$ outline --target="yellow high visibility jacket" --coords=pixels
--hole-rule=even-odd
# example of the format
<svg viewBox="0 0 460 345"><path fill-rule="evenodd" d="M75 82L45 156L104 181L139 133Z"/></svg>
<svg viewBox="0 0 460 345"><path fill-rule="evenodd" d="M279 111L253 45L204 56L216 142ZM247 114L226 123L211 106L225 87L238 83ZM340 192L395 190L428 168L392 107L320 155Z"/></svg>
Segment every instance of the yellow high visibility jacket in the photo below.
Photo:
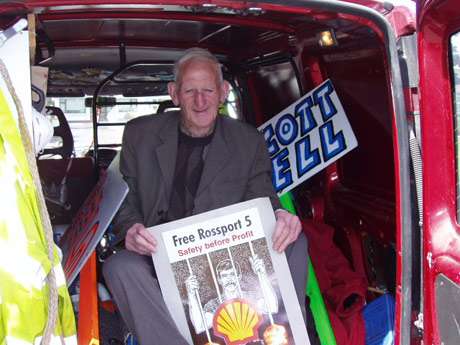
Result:
<svg viewBox="0 0 460 345"><path fill-rule="evenodd" d="M52 262L48 257L47 245L38 206L37 189L33 182L32 174L27 162L25 151L18 128L13 116L15 109L11 109L7 101L8 93L0 89L0 345L23 344L40 344L47 320L48 312L49 289L45 279L51 268L55 271L59 294L58 316L51 344L62 344L62 338L65 344L77 344L74 315L63 272L56 250Z"/></svg>

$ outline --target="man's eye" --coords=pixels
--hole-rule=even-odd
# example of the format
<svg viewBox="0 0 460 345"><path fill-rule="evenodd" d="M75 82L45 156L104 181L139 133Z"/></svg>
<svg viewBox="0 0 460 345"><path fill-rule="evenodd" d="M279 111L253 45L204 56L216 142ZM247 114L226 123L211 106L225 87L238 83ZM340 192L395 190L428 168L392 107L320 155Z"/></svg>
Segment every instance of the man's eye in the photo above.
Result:
<svg viewBox="0 0 460 345"><path fill-rule="evenodd" d="M214 89L205 89L204 91L207 93L213 93L214 91Z"/></svg>

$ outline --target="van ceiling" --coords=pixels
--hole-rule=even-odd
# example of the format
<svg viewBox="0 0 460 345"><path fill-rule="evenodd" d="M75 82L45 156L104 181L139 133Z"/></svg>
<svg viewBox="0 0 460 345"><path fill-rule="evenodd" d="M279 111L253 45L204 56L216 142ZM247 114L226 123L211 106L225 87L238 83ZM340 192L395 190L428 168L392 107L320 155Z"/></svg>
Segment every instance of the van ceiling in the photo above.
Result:
<svg viewBox="0 0 460 345"><path fill-rule="evenodd" d="M91 94L97 84L124 63L141 60L172 62L187 48L197 46L208 49L219 57L224 64L239 65L252 58L281 53L296 55L300 50L307 49L311 55L321 55L335 51L346 51L356 45L378 46L375 33L367 27L350 20L344 19L339 14L320 11L306 10L304 14L269 11L230 13L193 12L183 6L183 11L177 11L178 6L174 6L174 11L145 11L96 10L89 8L70 11L44 10L37 14L38 59L43 61L39 64L50 67L49 94L65 94L77 96ZM317 36L320 31L331 28L335 30L339 43L339 47L325 48L319 46Z"/></svg>

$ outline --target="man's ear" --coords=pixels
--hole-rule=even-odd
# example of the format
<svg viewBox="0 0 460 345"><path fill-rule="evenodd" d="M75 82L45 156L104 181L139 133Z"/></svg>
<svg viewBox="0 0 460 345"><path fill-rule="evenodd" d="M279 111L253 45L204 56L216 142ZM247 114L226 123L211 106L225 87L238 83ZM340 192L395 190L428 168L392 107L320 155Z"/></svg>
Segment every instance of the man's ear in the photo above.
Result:
<svg viewBox="0 0 460 345"><path fill-rule="evenodd" d="M224 80L221 85L220 100L221 103L224 103L228 96L230 89L230 83L229 85L228 81Z"/></svg>
<svg viewBox="0 0 460 345"><path fill-rule="evenodd" d="M169 82L167 86L168 88L168 92L175 106L179 106L179 101L177 93L177 84L174 82Z"/></svg>

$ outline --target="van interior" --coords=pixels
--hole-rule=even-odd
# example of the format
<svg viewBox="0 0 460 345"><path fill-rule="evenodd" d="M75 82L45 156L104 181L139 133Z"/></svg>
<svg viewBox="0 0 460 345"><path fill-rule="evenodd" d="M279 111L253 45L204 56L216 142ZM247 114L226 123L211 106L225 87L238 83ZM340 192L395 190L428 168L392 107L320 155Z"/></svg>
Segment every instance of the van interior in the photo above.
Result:
<svg viewBox="0 0 460 345"><path fill-rule="evenodd" d="M221 109L222 113L258 127L327 79L333 84L357 138L358 147L293 190L292 195L296 211L302 221L325 225L332 230L331 244L344 259L348 269L364 279L365 285L363 295L366 305L386 293L397 300L396 315L404 314L410 318L417 314L417 295L407 307L400 304L406 290L401 290L407 278L402 269L405 250L418 241L407 227L417 215L403 204L412 196L402 186L408 180L407 151L400 137L406 118L395 91L403 84L408 100L412 98L410 83L394 73L398 52L403 56L404 42L414 31L414 24L401 15L406 9L383 2L368 1L374 12L350 2L306 1L264 1L253 4L237 1L178 1L173 4L163 4L73 5L60 5L56 2L31 1L26 5L12 4L0 20L4 28L20 17L29 17L29 29L35 33L34 65L48 68L46 102L47 116L53 121L55 132L52 142L40 153L37 162L52 224L58 228L71 223L78 210L97 182L99 176L120 149L124 124L134 117L175 109L167 93L167 83L173 80L172 64L189 47L203 47L216 55L222 64L225 79L231 83L231 94ZM418 282L416 254L408 258L414 285ZM396 26L396 42L381 20L384 15ZM102 343L112 343L121 336L102 330ZM319 266L329 255L314 256L310 253L313 266ZM108 251L98 245L99 261ZM309 330L312 344L316 332ZM332 324L339 344L339 332ZM345 302L353 305L355 296ZM314 240L326 241L319 234ZM327 292L322 291L327 304Z"/></svg>

